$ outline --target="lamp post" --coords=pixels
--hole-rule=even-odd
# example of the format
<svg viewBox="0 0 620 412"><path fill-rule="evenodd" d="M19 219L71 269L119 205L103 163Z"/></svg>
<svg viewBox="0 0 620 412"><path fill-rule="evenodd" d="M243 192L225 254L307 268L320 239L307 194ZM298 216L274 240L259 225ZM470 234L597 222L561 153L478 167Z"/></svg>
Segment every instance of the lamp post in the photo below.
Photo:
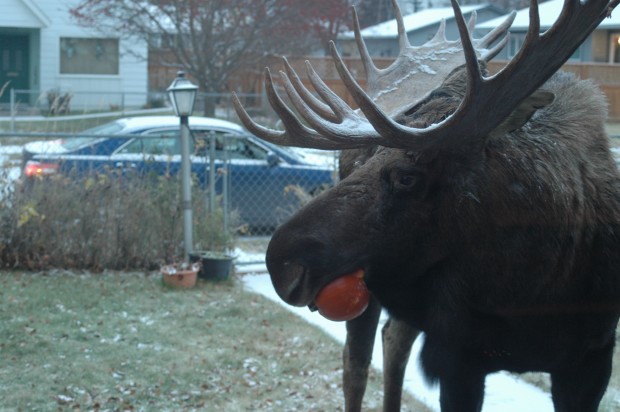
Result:
<svg viewBox="0 0 620 412"><path fill-rule="evenodd" d="M180 119L181 170L183 221L184 249L184 258L186 263L189 263L189 255L192 251L193 246L192 225L191 174L190 166L189 137L189 130L188 117L192 114L198 87L190 82L185 76L185 72L179 71L176 78L172 83L167 90L172 105L176 114Z"/></svg>

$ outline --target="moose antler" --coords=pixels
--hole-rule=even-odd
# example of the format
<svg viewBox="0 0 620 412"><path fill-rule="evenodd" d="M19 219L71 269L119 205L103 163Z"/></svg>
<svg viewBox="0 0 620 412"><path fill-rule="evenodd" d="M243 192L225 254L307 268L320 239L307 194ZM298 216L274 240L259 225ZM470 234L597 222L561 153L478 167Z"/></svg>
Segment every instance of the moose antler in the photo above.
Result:
<svg viewBox="0 0 620 412"><path fill-rule="evenodd" d="M321 122L315 126L317 130L323 130L322 135L300 123L276 93L270 71L266 69L265 86L269 100L280 116L287 132L269 129L255 123L245 111L235 95L233 100L237 113L247 129L266 140L282 145L331 149L362 147L368 144L359 138L373 131L372 126L325 86L306 61L307 71L315 89L321 95L325 102L318 99L304 87L298 76L284 58L284 63L288 77L283 75L284 85L298 110L302 110L306 113L305 117L318 115L330 123ZM446 75L465 62L460 40L448 41L445 35L445 19L441 21L439 29L433 38L422 46L412 47L408 40L398 4L393 0L398 30L400 50L398 58L386 69L378 69L372 61L362 38L357 15L353 7L354 29L357 44L368 79L368 93L380 108L393 116L413 106L430 92L440 85ZM502 24L482 38L473 40L478 58L488 61L504 47L508 39L507 32L515 17L513 11ZM470 32L475 27L476 15L474 10L468 23ZM345 130L359 130L363 133L343 134ZM496 46L487 48L500 39Z"/></svg>
<svg viewBox="0 0 620 412"><path fill-rule="evenodd" d="M367 93L385 113L393 117L403 113L437 87L450 72L465 63L461 40L447 40L445 34L445 19L441 20L439 28L434 37L423 45L414 47L409 42L401 13L397 1L393 0L397 26L399 45L399 54L393 63L385 69L378 69L373 63L361 34L358 17L354 7L352 7L355 38L364 68L367 75ZM477 57L487 62L503 49L508 40L507 32L517 14L513 11L501 24L481 39L472 39ZM474 10L467 25L471 33L475 27L477 15ZM502 38L495 46L488 48L493 44Z"/></svg>
<svg viewBox="0 0 620 412"><path fill-rule="evenodd" d="M365 117L353 110L325 86L308 64L308 74L313 85L326 104L320 107L325 110L317 110L317 101L308 98L308 92L301 87L290 67L286 64L288 73L295 79L293 84L285 73L281 73L286 91L300 114L314 130L303 125L277 95L269 70L266 71L266 89L270 102L283 121L285 132L268 129L255 123L247 114L235 95L233 101L241 120L249 130L266 140L283 145L329 149L346 149L373 145L420 150L432 145L436 147L450 147L451 139L458 139L465 132L473 142L483 142L490 133L503 122L522 101L540 87L551 75L557 71L576 49L620 1L616 0L590 0L583 4L578 0L566 0L561 14L552 27L541 36L537 0L530 0L530 24L524 44L518 54L496 75L486 78L481 74L475 42L470 39L470 30L465 22L460 8L456 0L451 0L460 34L467 71L467 89L465 97L455 112L440 123L421 129L404 126L394 121L356 82L344 64L333 43L330 44L331 53L341 78ZM360 48L366 68L370 67L368 53ZM501 35L494 31L483 39ZM489 54L498 53L495 48Z"/></svg>

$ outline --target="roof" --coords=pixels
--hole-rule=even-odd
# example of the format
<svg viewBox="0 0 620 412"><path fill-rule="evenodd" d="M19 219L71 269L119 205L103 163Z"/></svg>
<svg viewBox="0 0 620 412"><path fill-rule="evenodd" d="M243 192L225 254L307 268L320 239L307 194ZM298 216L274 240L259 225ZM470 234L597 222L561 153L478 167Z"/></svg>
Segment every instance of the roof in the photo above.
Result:
<svg viewBox="0 0 620 412"><path fill-rule="evenodd" d="M51 25L51 21L47 15L38 7L35 1L31 0L22 0L23 2L29 9L40 21L42 25L42 27L46 27L50 25Z"/></svg>
<svg viewBox="0 0 620 412"><path fill-rule="evenodd" d="M116 121L122 124L127 128L140 128L153 126L154 127L166 127L179 125L179 117L175 116L138 116L119 119ZM190 116L188 120L190 125L197 126L204 126L224 129L228 129L243 132L244 130L241 126L235 123L220 119L195 116Z"/></svg>
<svg viewBox="0 0 620 412"><path fill-rule="evenodd" d="M407 32L414 31L426 27L437 24L443 19L449 20L454 18L454 11L452 7L444 7L442 8L436 8L426 9L419 12L403 16L403 21ZM392 19L376 25L368 27L362 30L361 33L364 38L392 38L396 37L398 32L396 19ZM482 4L478 5L462 6L461 9L464 15L465 14L488 7L488 4ZM354 38L354 31L348 31L338 36L343 39L349 39Z"/></svg>
<svg viewBox="0 0 620 412"><path fill-rule="evenodd" d="M0 5L0 26L5 27L34 28L45 28L51 25L51 21L45 13L43 13L34 0L2 0L2 5Z"/></svg>
<svg viewBox="0 0 620 412"><path fill-rule="evenodd" d="M547 29L552 26L559 16L565 0L551 0L546 2L539 4L540 25L541 29ZM515 19L511 27L511 31L527 31L529 24L529 7L518 11ZM620 9L616 9L609 18L604 19L598 27L600 29L615 29L620 28ZM488 20L475 26L478 29L492 29L502 23L504 17Z"/></svg>

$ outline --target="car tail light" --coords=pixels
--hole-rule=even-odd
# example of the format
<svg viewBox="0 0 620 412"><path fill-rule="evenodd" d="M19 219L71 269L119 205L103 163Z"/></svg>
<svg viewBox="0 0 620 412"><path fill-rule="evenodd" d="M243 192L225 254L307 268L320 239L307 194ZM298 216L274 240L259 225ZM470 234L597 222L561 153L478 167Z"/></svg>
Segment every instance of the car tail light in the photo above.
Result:
<svg viewBox="0 0 620 412"><path fill-rule="evenodd" d="M57 173L59 166L57 163L48 163L36 161L28 161L24 169L24 172L27 177L31 177L46 176L51 175Z"/></svg>

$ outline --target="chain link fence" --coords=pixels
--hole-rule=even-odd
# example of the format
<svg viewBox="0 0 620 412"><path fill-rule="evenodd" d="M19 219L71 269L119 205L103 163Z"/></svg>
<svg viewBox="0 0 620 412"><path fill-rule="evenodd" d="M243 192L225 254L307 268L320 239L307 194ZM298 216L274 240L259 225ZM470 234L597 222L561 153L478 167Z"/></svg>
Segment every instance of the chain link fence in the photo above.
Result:
<svg viewBox="0 0 620 412"><path fill-rule="evenodd" d="M34 268L44 266L60 256L65 259L54 264L67 267L90 256L82 266L93 268L123 268L148 266L157 260L170 261L182 255L182 204L180 196L180 160L179 128L175 127L145 135L44 132L0 132L0 224L5 229L0 244L0 263L15 265L19 259ZM311 152L272 146L244 132L232 134L201 130L191 130L191 155L195 249L224 249L231 246L231 239L237 236L266 236L313 196L336 183L336 153Z"/></svg>
<svg viewBox="0 0 620 412"><path fill-rule="evenodd" d="M127 92L77 92L59 89L55 89L44 91L34 90L10 89L4 92L9 95L9 102L0 104L0 119L11 120L10 131L17 131L23 122L72 123L76 117L84 117L90 119L134 115L146 112L166 113L173 114L172 108L169 106L167 94L163 92L135 93ZM194 115L204 115L206 107L213 107L217 118L233 121L239 121L232 105L232 93L197 93ZM248 93L237 93L238 96L250 114L271 127L276 124L278 119L271 108L264 94ZM282 96L286 99L286 93L281 89Z"/></svg>

